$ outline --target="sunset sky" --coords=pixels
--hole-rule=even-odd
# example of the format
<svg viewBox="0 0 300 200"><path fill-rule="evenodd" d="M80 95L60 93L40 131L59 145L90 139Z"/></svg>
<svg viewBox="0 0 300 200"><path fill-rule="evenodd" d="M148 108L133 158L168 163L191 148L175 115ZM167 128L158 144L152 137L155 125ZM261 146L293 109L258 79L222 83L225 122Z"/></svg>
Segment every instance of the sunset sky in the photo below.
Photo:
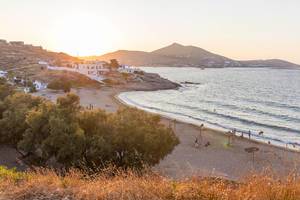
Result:
<svg viewBox="0 0 300 200"><path fill-rule="evenodd" d="M194 45L231 58L238 59L282 58L293 62L300 63L300 11L300 0L247 0L153 0L149 1L137 0L0 0L0 39L15 40L20 40L37 45L41 45L46 49L66 52L76 56L97 55L120 49L151 51L175 42L187 45Z"/></svg>

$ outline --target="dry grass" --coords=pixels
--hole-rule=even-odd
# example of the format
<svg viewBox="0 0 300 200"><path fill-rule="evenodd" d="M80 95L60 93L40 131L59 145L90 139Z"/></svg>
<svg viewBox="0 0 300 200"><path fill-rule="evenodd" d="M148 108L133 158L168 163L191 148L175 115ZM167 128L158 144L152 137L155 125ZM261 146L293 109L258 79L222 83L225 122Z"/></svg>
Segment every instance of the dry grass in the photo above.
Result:
<svg viewBox="0 0 300 200"><path fill-rule="evenodd" d="M50 170L38 170L40 171L28 173L20 179L16 179L11 176L0 175L0 199L13 199L17 200L32 199L47 199L51 200L60 199L74 199L127 200L245 200L296 200L300 199L300 181L291 176L284 180L277 180L269 176L259 175L250 177L240 184L217 179L202 179L196 178L180 181L173 181L149 172L139 175L133 172L118 172L116 176L111 176L109 172L103 172L93 177L89 177L78 171L72 171L64 176L60 176Z"/></svg>
<svg viewBox="0 0 300 200"><path fill-rule="evenodd" d="M45 70L44 70L40 72L35 74L36 75L32 76L32 79L36 79L48 83L54 80L62 80L70 82L74 87L89 87L98 88L102 85L100 83L87 77L86 76L75 72L65 71Z"/></svg>

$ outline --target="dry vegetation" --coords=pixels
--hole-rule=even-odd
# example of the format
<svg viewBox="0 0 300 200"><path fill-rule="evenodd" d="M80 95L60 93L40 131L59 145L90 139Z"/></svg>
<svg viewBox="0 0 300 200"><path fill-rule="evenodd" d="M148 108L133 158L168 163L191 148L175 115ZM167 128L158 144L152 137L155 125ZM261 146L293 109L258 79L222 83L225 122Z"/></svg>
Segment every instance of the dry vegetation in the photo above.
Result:
<svg viewBox="0 0 300 200"><path fill-rule="evenodd" d="M89 177L83 173L74 170L68 173L63 177L50 170L39 170L36 172L30 172L25 174L13 172L2 167L0 171L0 199L51 199L94 199L117 200L121 199L128 200L155 200L157 199L166 200L241 200L245 199L252 200L295 200L300 199L300 181L292 176L284 180L278 180L267 175L251 176L242 183L237 183L216 179L204 179L196 178L180 181L176 181L165 178L151 172L140 173L119 171L113 177L111 170L105 170L93 177Z"/></svg>
<svg viewBox="0 0 300 200"><path fill-rule="evenodd" d="M44 70L32 77L32 79L35 79L43 81L48 83L52 81L62 80L62 79L71 83L72 87L93 87L97 88L101 87L101 84L98 82L89 78L86 76L75 72L63 71L56 71L48 70Z"/></svg>

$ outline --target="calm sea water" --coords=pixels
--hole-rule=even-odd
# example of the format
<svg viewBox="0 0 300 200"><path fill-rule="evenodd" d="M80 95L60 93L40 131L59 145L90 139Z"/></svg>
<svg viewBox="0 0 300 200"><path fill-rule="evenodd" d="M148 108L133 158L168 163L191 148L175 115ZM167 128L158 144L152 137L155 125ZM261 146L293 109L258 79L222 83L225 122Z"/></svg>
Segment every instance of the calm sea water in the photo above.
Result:
<svg viewBox="0 0 300 200"><path fill-rule="evenodd" d="M300 140L300 70L270 69L248 68L207 69L203 70L194 68L163 68L144 67L143 70L160 74L163 77L175 82L180 83L183 87L177 90L171 90L148 92L128 92L120 94L119 98L130 105L135 106L148 111L196 124L204 123L205 125L217 128L229 130L236 129L239 133L243 132L247 133L250 130L253 135L252 138L258 140L284 146L288 145L294 148L292 144L296 144L296 148L299 148ZM263 136L257 135L261 131L265 132Z"/></svg>

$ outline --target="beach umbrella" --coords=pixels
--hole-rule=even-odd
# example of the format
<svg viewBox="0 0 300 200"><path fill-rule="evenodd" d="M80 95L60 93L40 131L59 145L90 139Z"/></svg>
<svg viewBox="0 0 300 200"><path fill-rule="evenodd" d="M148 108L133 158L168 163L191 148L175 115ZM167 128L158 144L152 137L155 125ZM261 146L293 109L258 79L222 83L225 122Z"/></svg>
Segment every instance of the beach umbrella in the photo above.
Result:
<svg viewBox="0 0 300 200"><path fill-rule="evenodd" d="M252 153L252 157L253 159L252 158L253 162L253 166L254 164L254 156L255 152L259 151L259 148L257 147L247 147L249 148L245 148L245 151L248 153Z"/></svg>

